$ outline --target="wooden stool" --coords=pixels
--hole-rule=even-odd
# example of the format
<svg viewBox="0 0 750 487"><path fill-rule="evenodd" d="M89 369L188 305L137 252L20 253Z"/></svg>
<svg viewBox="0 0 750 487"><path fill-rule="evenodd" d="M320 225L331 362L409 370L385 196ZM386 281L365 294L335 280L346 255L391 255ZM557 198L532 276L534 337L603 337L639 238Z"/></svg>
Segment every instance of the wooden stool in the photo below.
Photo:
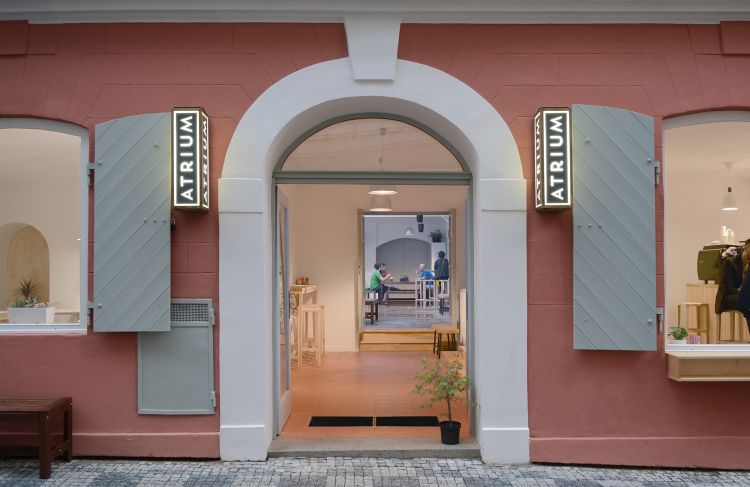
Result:
<svg viewBox="0 0 750 487"><path fill-rule="evenodd" d="M716 327L717 343L736 343L741 341L742 331L741 329L744 317L740 311L734 310L728 310L723 313L716 315ZM729 324L731 335L731 340L722 340L722 317L725 313L729 315Z"/></svg>
<svg viewBox="0 0 750 487"><path fill-rule="evenodd" d="M691 331L697 334L701 337L701 343L708 343L709 339L709 305L706 303L692 302L678 302L678 326L685 328L690 333ZM690 310L694 308L696 315L696 320L695 327L690 327L691 322L690 317ZM683 326L683 308L685 308L684 318L685 323ZM704 341L703 335L705 335L705 339Z"/></svg>
<svg viewBox="0 0 750 487"><path fill-rule="evenodd" d="M379 318L379 312L378 303L377 299L365 299L365 319L370 319L373 325ZM369 306L369 310L367 309Z"/></svg>
<svg viewBox="0 0 750 487"><path fill-rule="evenodd" d="M442 343L442 336L446 335L447 342L450 350L458 350L458 342L457 337L459 332L458 328L448 324L436 324L431 327L434 332L433 341L433 353L436 353L439 359L441 357Z"/></svg>
<svg viewBox="0 0 750 487"><path fill-rule="evenodd" d="M322 366L322 358L325 354L325 306L320 304L303 304L299 310L301 319L298 333L299 353L299 362L301 365L303 357L306 352L311 352L313 359L313 365L318 367Z"/></svg>

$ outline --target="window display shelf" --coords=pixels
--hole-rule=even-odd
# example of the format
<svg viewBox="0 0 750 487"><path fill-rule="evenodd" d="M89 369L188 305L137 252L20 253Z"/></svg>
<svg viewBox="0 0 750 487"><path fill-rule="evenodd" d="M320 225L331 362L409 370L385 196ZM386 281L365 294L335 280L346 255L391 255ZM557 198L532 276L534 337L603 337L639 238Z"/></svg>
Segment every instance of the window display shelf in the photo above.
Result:
<svg viewBox="0 0 750 487"><path fill-rule="evenodd" d="M668 377L673 380L681 382L750 381L750 351L704 352L684 352L668 351Z"/></svg>

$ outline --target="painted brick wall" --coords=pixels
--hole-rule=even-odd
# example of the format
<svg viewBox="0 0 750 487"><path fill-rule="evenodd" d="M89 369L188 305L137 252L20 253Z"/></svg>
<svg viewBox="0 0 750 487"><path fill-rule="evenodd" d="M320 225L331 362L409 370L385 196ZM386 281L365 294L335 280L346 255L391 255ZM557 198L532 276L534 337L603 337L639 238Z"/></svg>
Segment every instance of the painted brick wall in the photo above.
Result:
<svg viewBox="0 0 750 487"><path fill-rule="evenodd" d="M750 23L731 22L718 25L402 25L398 58L431 65L462 80L483 95L510 125L520 151L524 174L528 181L528 338L529 416L532 439L532 461L543 461L670 465L707 465L750 468L745 453L750 446L750 417L747 413L750 390L744 383L683 384L667 380L663 336L657 353L574 351L572 347L572 212L540 213L533 210L533 142L532 119L538 107L589 104L617 107L641 112L656 117L656 157L661 160L661 119L697 111L750 107ZM657 306L664 306L662 185L657 192Z"/></svg>
<svg viewBox="0 0 750 487"><path fill-rule="evenodd" d="M172 293L174 298L193 297L213 298L218 312L218 238L217 185L227 147L239 120L254 100L270 85L294 71L319 62L347 56L343 24L104 24L30 25L24 22L0 22L0 116L36 117L60 120L86 126L92 135L95 123L134 114L169 111L174 106L204 106L211 123L211 211L205 214L175 213L176 229L172 234ZM0 390L5 395L73 395L75 400L76 454L143 456L218 456L218 414L206 417L151 417L136 415L136 334L89 333L86 337L39 336L5 337L0 338ZM218 381L218 328L221 319L218 315L215 336L216 385Z"/></svg>

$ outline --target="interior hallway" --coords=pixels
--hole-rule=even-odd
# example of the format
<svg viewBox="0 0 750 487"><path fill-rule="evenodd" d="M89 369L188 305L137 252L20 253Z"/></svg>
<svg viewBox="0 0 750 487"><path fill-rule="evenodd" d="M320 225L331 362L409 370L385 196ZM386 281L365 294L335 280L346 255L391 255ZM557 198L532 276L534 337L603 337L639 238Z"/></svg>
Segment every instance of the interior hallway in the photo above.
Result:
<svg viewBox="0 0 750 487"><path fill-rule="evenodd" d="M414 376L422 368L422 358L432 359L434 355L430 352L331 352L326 354L321 368L304 363L302 368L292 369L292 414L278 438L286 439L341 438L359 438L428 437L440 442L440 429L436 427L307 427L311 416L416 416L437 415L441 421L446 420L447 409L445 404L438 404L433 410L419 407L427 400L412 393L415 383ZM461 421L461 438L471 438L466 402L453 402L453 421ZM443 361L456 353L443 352Z"/></svg>

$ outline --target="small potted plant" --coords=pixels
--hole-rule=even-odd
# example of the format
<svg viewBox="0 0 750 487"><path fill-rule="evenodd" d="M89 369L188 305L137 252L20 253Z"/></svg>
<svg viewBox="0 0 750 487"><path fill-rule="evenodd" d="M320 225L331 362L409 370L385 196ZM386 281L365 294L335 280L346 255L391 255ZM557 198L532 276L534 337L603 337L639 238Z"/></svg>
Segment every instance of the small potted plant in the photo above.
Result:
<svg viewBox="0 0 750 487"><path fill-rule="evenodd" d="M429 233L430 236L433 243L443 242L443 235L442 230L438 229Z"/></svg>
<svg viewBox="0 0 750 487"><path fill-rule="evenodd" d="M672 339L671 343L676 344L683 344L688 343L686 339L688 335L687 329L677 326L673 326L675 327L670 327L670 330L668 334Z"/></svg>
<svg viewBox="0 0 750 487"><path fill-rule="evenodd" d="M409 276L407 273L403 273L403 272L399 274L399 281L403 283L405 283L409 281Z"/></svg>
<svg viewBox="0 0 750 487"><path fill-rule="evenodd" d="M428 401L422 407L429 408L440 402L445 402L447 406L447 421L440 421L441 437L441 443L450 445L459 444L461 422L453 421L452 414L452 402L460 399L460 394L466 391L470 386L470 380L463 373L463 365L457 360L453 360L443 363L439 359L431 360L423 359L423 370L415 376L417 383L413 392L427 397Z"/></svg>
<svg viewBox="0 0 750 487"><path fill-rule="evenodd" d="M8 308L8 321L12 324L41 324L54 323L55 307L47 307L45 303L39 303L36 294L40 286L31 279L25 279L19 281L15 296Z"/></svg>

